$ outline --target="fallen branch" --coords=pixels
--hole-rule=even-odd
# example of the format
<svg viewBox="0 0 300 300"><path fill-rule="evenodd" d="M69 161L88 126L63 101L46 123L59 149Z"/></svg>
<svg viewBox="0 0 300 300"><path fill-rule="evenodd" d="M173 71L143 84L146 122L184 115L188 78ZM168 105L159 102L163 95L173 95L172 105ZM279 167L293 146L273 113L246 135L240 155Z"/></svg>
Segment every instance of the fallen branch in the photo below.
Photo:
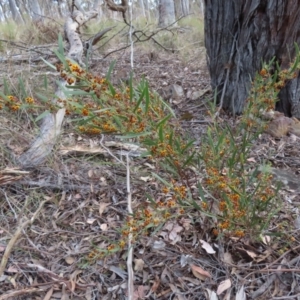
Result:
<svg viewBox="0 0 300 300"><path fill-rule="evenodd" d="M134 286L133 281L134 283L134 274L132 265L133 257L132 233L131 230L132 230L130 227L130 233L128 236L128 252L127 263L128 283L128 298L129 300L133 300L134 298ZM128 215L133 215L132 204L132 198L130 180L130 159L128 154L126 157L126 167L127 173L126 171L127 192L127 197Z"/></svg>
<svg viewBox="0 0 300 300"><path fill-rule="evenodd" d="M24 168L29 168L37 166L44 162L46 158L51 152L60 134L65 113L65 109L61 108L56 114L50 113L42 119L39 136L34 140L29 149L18 158L18 163ZM84 65L82 61L83 47L79 33L79 27L87 20L95 16L94 12L90 13L88 17L86 17L79 11L74 11L72 16L68 17L65 26L65 33L70 44L70 49L66 57L82 65ZM66 80L61 80L54 97L52 100L53 105L59 105L57 99L66 100L66 97L64 93L64 88L68 84Z"/></svg>

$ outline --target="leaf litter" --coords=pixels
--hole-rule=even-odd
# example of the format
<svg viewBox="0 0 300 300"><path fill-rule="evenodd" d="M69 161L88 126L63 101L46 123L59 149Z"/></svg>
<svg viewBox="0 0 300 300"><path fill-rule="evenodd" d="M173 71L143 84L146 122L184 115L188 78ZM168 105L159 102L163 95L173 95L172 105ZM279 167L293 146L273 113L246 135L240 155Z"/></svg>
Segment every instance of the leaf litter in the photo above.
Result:
<svg viewBox="0 0 300 300"><path fill-rule="evenodd" d="M38 170L25 172L9 167L9 160L4 155L0 182L2 195L0 228L0 256L4 253L17 228L19 219L24 217L31 218L45 195L50 200L44 205L34 222L24 230L13 247L3 274L0 278L0 299L74 299L126 299L127 289L126 250L91 264L84 259L95 249L106 249L110 241L118 240L120 236L118 229L127 214L126 201L126 175L124 170L107 155L107 151L83 137L72 138L72 133L66 132L65 139L71 142L62 146L49 162ZM264 159L272 163L274 177L283 181L283 187L280 191L282 198L286 200L278 215L274 228L281 226L282 232L288 232L292 239L284 240L268 234L262 235L261 240L253 244L241 239L228 239L223 245L210 233L212 228L206 227L201 216L186 215L168 222L152 236L143 236L134 247L135 286L134 299L168 299L173 296L179 299L284 299L285 295L296 295L300 293L298 275L299 257L299 206L300 138L292 134L278 138L265 134L259 138L250 156L249 163L256 164ZM208 71L200 64L194 64L200 59L193 59L185 66L175 55L165 56L161 54L155 63L142 63L136 69L136 74L144 74L145 67L150 85L163 94L172 84L175 95L164 95L181 117L182 128L198 138L205 132L208 123L204 98L210 93ZM133 181L135 203L142 203L147 192L156 188L156 180L150 174L156 167L145 159L136 156L138 166L142 166ZM107 145L121 157L124 151L134 151L138 154L140 150L106 136ZM122 57L117 57L120 68L129 68L129 62ZM170 70L161 77L159 69ZM230 117L223 115L226 122L231 123ZM18 142L11 146L20 149ZM23 206L26 199L30 199L27 206ZM178 77L183 79L178 87ZM108 67L109 62L104 62L104 67ZM92 155L93 159L82 159ZM164 91L162 82L167 87Z"/></svg>

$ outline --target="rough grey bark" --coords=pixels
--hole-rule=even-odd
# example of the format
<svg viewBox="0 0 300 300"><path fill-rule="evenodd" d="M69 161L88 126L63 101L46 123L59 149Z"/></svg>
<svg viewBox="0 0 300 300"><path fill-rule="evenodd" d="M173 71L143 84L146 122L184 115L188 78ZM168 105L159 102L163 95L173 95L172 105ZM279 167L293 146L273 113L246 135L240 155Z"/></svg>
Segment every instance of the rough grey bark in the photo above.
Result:
<svg viewBox="0 0 300 300"><path fill-rule="evenodd" d="M188 15L190 10L190 5L189 0L174 0L175 9L175 13L177 18Z"/></svg>
<svg viewBox="0 0 300 300"><path fill-rule="evenodd" d="M176 19L175 18L175 11L174 4L173 0L159 0L159 4L158 8L159 14L159 19L158 26L161 27L165 27L173 23L175 23Z"/></svg>
<svg viewBox="0 0 300 300"><path fill-rule="evenodd" d="M149 0L145 0L145 7L147 16L146 14L146 16L149 21L150 19L150 13Z"/></svg>
<svg viewBox="0 0 300 300"><path fill-rule="evenodd" d="M2 2L0 2L1 17L1 21L5 21L8 22L8 17L7 19L6 11Z"/></svg>
<svg viewBox="0 0 300 300"><path fill-rule="evenodd" d="M16 4L15 0L9 0L9 5L12 15L14 21L19 24L24 23L24 22L18 9Z"/></svg>
<svg viewBox="0 0 300 300"><path fill-rule="evenodd" d="M98 11L100 7L101 3L101 1L99 0L95 0L93 6L93 10Z"/></svg>
<svg viewBox="0 0 300 300"><path fill-rule="evenodd" d="M58 11L60 17L62 18L68 13L67 10L68 7L65 0L58 0L56 4L52 3L52 5L55 5Z"/></svg>
<svg viewBox="0 0 300 300"><path fill-rule="evenodd" d="M35 23L36 22L42 21L43 17L42 14L43 14L40 6L38 1L36 0L30 0L29 2L30 8L32 19Z"/></svg>
<svg viewBox="0 0 300 300"><path fill-rule="evenodd" d="M254 76L256 71L260 70L263 61L268 62L275 56L281 68L287 68L295 53L294 43L300 43L300 0L291 1L279 0L268 1L264 0L227 0L205 0L205 44L207 49L209 72L210 70L212 88L218 92L218 100L223 102L223 107L234 113L241 113L251 85L251 80ZM280 101L278 105L278 109L294 116L300 118L299 102L300 98L300 81L299 77L289 82L280 93Z"/></svg>

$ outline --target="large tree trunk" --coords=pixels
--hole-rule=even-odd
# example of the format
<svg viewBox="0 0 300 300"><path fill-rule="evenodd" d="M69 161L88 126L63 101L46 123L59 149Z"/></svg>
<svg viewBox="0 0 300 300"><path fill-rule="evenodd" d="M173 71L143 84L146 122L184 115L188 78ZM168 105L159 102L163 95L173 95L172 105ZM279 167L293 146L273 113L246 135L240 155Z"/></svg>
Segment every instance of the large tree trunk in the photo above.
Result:
<svg viewBox="0 0 300 300"><path fill-rule="evenodd" d="M175 14L174 1L172 0L159 0L159 4L158 8L159 12L159 19L158 26L161 27L166 27L170 25L171 24L175 23Z"/></svg>
<svg viewBox="0 0 300 300"><path fill-rule="evenodd" d="M207 49L209 72L210 70L212 88L217 90L218 100L223 102L223 107L234 113L241 113L250 89L251 83L256 71L260 70L263 62L268 62L275 56L281 68L287 68L295 53L294 43L300 43L300 0L275 0L271 1L263 0L205 0L205 44ZM299 102L300 98L300 82L299 77L289 82L280 93L280 101L278 105L279 110L283 111L287 114L300 118Z"/></svg>
<svg viewBox="0 0 300 300"><path fill-rule="evenodd" d="M177 18L184 16L187 16L189 14L190 8L189 0L174 0L175 10L176 19Z"/></svg>
<svg viewBox="0 0 300 300"><path fill-rule="evenodd" d="M24 22L18 9L16 4L15 0L9 0L9 5L12 15L14 21L19 24Z"/></svg>
<svg viewBox="0 0 300 300"><path fill-rule="evenodd" d="M38 1L36 0L30 0L30 7L32 19L34 23L38 23L38 22L43 20L42 11Z"/></svg>

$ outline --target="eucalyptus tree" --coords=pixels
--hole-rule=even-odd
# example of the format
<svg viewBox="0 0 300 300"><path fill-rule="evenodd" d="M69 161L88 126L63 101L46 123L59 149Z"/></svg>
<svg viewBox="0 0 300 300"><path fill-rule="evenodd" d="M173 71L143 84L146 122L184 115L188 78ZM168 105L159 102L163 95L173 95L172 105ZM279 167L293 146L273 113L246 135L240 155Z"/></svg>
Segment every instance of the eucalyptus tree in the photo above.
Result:
<svg viewBox="0 0 300 300"><path fill-rule="evenodd" d="M285 70L295 55L295 43L300 44L300 0L287 1L283 0L274 0L270 1L262 0L204 0L205 6L205 44L207 51L209 72L210 72L212 88L217 91L218 100L222 102L223 107L234 113L241 113L251 87L251 81L257 71L261 69L263 62L267 62L274 58L277 64ZM279 95L278 109L286 114L300 118L300 78L298 76L286 84Z"/></svg>
<svg viewBox="0 0 300 300"><path fill-rule="evenodd" d="M159 15L158 26L161 27L165 27L171 24L175 23L176 20L175 15L175 11L174 0L159 0L158 9Z"/></svg>

